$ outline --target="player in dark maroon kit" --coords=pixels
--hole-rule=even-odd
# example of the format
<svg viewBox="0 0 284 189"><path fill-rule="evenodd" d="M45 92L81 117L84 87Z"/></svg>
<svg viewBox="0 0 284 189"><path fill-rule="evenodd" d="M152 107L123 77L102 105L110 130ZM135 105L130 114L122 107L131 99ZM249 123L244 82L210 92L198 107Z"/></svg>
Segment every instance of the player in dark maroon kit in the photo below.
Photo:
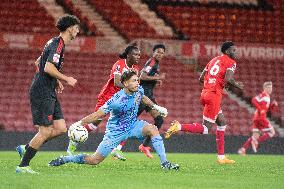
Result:
<svg viewBox="0 0 284 189"><path fill-rule="evenodd" d="M66 125L61 108L60 104L57 97L56 92L62 92L63 86L60 81L64 81L70 86L74 87L77 81L77 80L72 77L68 77L60 72L61 70L64 59L65 44L69 43L76 37L79 32L79 26L80 22L77 17L70 15L64 15L58 19L56 26L60 32L59 36L53 38L47 42L41 55L35 63L38 68L38 71L35 75L29 91L32 116L34 125L38 128L38 132L30 142L26 145L21 145L16 148L22 159L20 164L16 169L16 173L29 173L34 174L35 173L29 166L30 162L44 142L63 134L67 131Z"/></svg>
<svg viewBox="0 0 284 189"><path fill-rule="evenodd" d="M236 162L227 158L224 154L224 136L225 130L227 126L224 116L221 109L221 102L223 94L224 86L231 85L241 89L243 88L242 84L236 82L233 77L236 67L236 48L233 42L228 41L223 43L221 47L221 51L223 54L212 59L207 65L203 71L199 79L202 84L203 82L203 89L201 95L200 101L204 107L203 114L203 123L181 124L175 120L165 134L165 138L168 138L174 133L181 131L193 133L208 134L208 130L216 123L217 125L216 138L217 150L218 152L217 163L222 164L231 164Z"/></svg>
<svg viewBox="0 0 284 189"><path fill-rule="evenodd" d="M274 129L267 118L267 112L271 106L277 106L277 102L275 101L274 100L271 104L270 101L270 96L272 92L272 82L265 82L263 85L263 92L253 98L252 101L253 104L256 108L253 119L252 131L253 133L238 151L239 155L245 155L247 150L251 146L255 154L260 143L262 143L271 138L275 135L275 131ZM261 137L260 133L262 133Z"/></svg>

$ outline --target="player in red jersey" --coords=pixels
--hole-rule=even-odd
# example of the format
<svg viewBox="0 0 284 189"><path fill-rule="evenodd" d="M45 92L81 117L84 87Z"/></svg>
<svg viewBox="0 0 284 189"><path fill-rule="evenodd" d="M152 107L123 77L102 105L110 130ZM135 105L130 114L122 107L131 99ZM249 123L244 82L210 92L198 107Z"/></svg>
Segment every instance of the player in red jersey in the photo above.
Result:
<svg viewBox="0 0 284 189"><path fill-rule="evenodd" d="M137 74L139 72L138 63L140 59L140 51L138 47L134 45L129 45L119 56L120 59L113 65L109 78L106 84L102 89L99 95L98 96L98 100L95 108L94 111L96 111L102 106L117 92L123 87L122 83L120 82L121 74L125 71L131 69L137 70ZM67 153L71 155L72 154L76 151L76 148L78 144L74 141L70 140L68 146ZM98 120L97 122L89 124L84 125L84 126L88 131L89 132L96 130L98 125L99 125L102 120ZM123 158L124 158L122 154L119 154L122 152L118 152L111 154L114 156L118 156L117 158L124 160ZM69 130L73 128L72 124L69 129Z"/></svg>
<svg viewBox="0 0 284 189"><path fill-rule="evenodd" d="M252 132L253 133L238 151L239 155L245 155L248 148L251 146L254 152L256 153L257 151L258 145L271 138L275 135L275 131L273 127L271 125L266 116L267 112L271 106L277 106L277 102L275 101L274 100L271 104L270 101L270 96L272 92L272 82L265 82L263 85L263 92L253 98L252 101L253 104L256 108L253 119ZM260 133L261 131L262 135L260 137Z"/></svg>
<svg viewBox="0 0 284 189"><path fill-rule="evenodd" d="M215 123L217 124L216 139L217 148L218 154L217 162L220 164L231 164L236 162L227 158L224 154L224 136L225 130L227 126L224 116L221 109L221 102L223 94L224 86L231 85L240 89L243 88L242 84L235 81L233 77L236 67L236 48L233 42L227 41L222 44L221 49L222 55L214 58L209 62L203 71L199 79L204 85L201 95L200 101L204 107L203 114L203 123L181 124L177 121L173 121L171 126L165 134L165 138L169 138L172 134L179 131L183 131L193 133L208 134L208 128L210 129Z"/></svg>

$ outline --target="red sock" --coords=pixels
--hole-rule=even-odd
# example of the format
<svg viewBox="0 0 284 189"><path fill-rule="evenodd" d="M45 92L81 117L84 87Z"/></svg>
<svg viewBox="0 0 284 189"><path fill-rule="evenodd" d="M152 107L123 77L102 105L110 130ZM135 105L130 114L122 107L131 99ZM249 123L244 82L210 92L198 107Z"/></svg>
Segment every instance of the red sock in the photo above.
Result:
<svg viewBox="0 0 284 189"><path fill-rule="evenodd" d="M203 125L202 125L198 123L195 123L191 124L181 124L181 131L183 131L193 133L198 133L203 134L204 130L204 129Z"/></svg>
<svg viewBox="0 0 284 189"><path fill-rule="evenodd" d="M218 155L224 155L224 143L225 143L224 139L224 135L225 131L218 131L217 129L216 134L216 140Z"/></svg>
<svg viewBox="0 0 284 189"><path fill-rule="evenodd" d="M97 129L97 126L96 126L92 124L84 124L86 125L82 125L88 130L86 131L91 132Z"/></svg>
<svg viewBox="0 0 284 189"><path fill-rule="evenodd" d="M244 143L242 147L246 150L251 146L252 137L249 137L245 143Z"/></svg>
<svg viewBox="0 0 284 189"><path fill-rule="evenodd" d="M123 141L119 144L122 146L124 146L126 144L126 140L124 141Z"/></svg>
<svg viewBox="0 0 284 189"><path fill-rule="evenodd" d="M263 134L263 135L259 137L257 141L259 142L257 143L262 143L270 138L271 138L268 133L267 133Z"/></svg>

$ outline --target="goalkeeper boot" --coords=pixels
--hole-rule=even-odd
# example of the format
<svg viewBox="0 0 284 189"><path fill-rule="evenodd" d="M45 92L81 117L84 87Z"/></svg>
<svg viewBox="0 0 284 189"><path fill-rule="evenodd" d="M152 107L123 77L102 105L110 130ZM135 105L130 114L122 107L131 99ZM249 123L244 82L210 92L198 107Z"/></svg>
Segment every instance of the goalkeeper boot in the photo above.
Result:
<svg viewBox="0 0 284 189"><path fill-rule="evenodd" d="M112 150L111 154L114 159L118 159L122 161L125 161L126 159L124 156L122 151L117 149L113 149L115 150Z"/></svg>
<svg viewBox="0 0 284 189"><path fill-rule="evenodd" d="M165 170L179 170L179 165L178 164L174 164L168 161L165 162L161 164L161 168Z"/></svg>
<svg viewBox="0 0 284 189"><path fill-rule="evenodd" d="M60 166L66 163L65 162L63 159L63 157L59 157L55 159L50 161L48 164L50 166Z"/></svg>
<svg viewBox="0 0 284 189"><path fill-rule="evenodd" d="M171 135L179 131L180 131L181 126L179 122L175 120L175 121L172 122L170 128L166 131L165 136L166 139L170 138Z"/></svg>

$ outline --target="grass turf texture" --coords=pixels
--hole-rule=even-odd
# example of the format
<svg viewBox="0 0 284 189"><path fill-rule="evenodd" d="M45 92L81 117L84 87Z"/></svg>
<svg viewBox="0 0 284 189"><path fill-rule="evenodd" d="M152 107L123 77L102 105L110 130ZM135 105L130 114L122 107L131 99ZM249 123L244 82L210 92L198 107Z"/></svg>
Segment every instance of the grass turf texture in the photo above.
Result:
<svg viewBox="0 0 284 189"><path fill-rule="evenodd" d="M237 161L235 165L218 165L216 162L216 154L168 154L168 159L174 163L178 163L181 167L179 171L171 171L165 172L160 167L159 159L156 154L153 160L147 158L141 153L124 153L128 160L124 162L113 159L109 157L97 167L85 165L68 164L58 167L48 167L46 163L65 152L39 152L32 162L31 167L40 173L39 175L21 174L16 174L15 169L19 162L19 155L15 152L0 152L0 174L1 181L0 188L15 188L19 189L38 188L77 188L93 188L116 189L121 188L125 189L148 188L162 189L183 188L237 188L235 189L254 188L284 188L284 156L262 155L248 155L244 157L233 155L229 157Z"/></svg>

